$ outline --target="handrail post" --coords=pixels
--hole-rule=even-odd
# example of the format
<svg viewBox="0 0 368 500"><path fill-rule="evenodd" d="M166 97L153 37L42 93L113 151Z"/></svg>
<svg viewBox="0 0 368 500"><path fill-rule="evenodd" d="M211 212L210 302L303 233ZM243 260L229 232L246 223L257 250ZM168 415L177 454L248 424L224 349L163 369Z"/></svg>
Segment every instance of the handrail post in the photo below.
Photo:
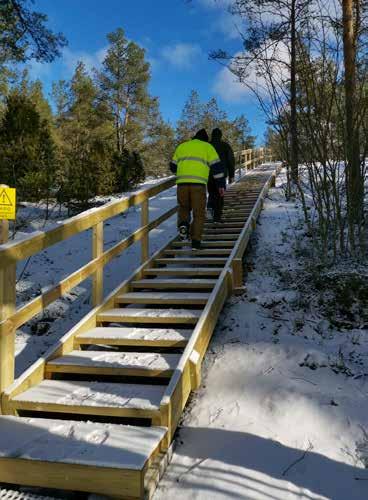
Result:
<svg viewBox="0 0 368 500"><path fill-rule="evenodd" d="M92 288L92 302L93 308L102 303L103 299L104 283L103 284L104 274L104 266L100 265L97 270L93 273ZM99 257L103 254L104 238L104 231L103 220L92 227L92 258L95 259Z"/></svg>
<svg viewBox="0 0 368 500"><path fill-rule="evenodd" d="M148 260L149 254L149 236L148 232L142 237L141 244L141 262L142 264ZM141 209L141 227L147 226L149 222L149 200L148 198L142 202Z"/></svg>
<svg viewBox="0 0 368 500"><path fill-rule="evenodd" d="M9 386L14 382L15 368L15 328L9 323L0 327L0 395ZM12 263L5 267L0 269L0 323L12 316L15 311L16 301L16 264ZM9 224L8 220L0 220L0 245L8 241L9 228ZM1 412L1 404L0 406L0 414Z"/></svg>

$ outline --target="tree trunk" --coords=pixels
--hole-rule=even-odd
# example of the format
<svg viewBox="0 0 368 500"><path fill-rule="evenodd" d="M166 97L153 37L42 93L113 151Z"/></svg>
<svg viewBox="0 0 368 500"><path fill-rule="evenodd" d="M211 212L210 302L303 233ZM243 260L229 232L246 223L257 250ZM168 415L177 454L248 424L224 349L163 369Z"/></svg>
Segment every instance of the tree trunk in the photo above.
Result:
<svg viewBox="0 0 368 500"><path fill-rule="evenodd" d="M360 146L356 104L356 46L357 26L354 26L354 3L359 0L343 0L342 4L343 12L343 36L344 52L345 86L346 142L345 150L347 163L346 167L347 185L348 211L351 244L354 248L354 230L353 226L361 221L363 204L363 184L360 172Z"/></svg>
<svg viewBox="0 0 368 500"><path fill-rule="evenodd" d="M294 183L298 183L298 143L297 110L296 71L296 0L292 0L291 5L291 14L290 18L291 24L291 50L290 73L290 131L291 149L290 153L291 161L291 178Z"/></svg>

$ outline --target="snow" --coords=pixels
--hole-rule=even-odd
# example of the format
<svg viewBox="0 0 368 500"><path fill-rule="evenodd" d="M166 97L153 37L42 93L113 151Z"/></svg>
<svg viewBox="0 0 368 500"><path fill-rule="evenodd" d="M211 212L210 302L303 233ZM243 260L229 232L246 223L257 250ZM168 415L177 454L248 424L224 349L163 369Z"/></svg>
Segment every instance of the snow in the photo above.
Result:
<svg viewBox="0 0 368 500"><path fill-rule="evenodd" d="M146 340L162 340L181 341L188 340L191 334L191 330L173 329L168 329L156 328L152 329L148 328L123 328L115 327L111 328L107 327L104 328L98 327L81 334L77 337L81 339L95 337L101 339L117 340L121 338L135 340L133 339Z"/></svg>
<svg viewBox="0 0 368 500"><path fill-rule="evenodd" d="M145 370L159 369L160 370L172 369L176 367L180 359L180 355L174 354L161 354L155 353L133 352L93 351L89 350L87 351L73 351L69 354L63 356L52 360L49 364L53 366L61 366L65 365L70 366L93 367L98 368L133 368Z"/></svg>
<svg viewBox="0 0 368 500"><path fill-rule="evenodd" d="M122 468L141 470L149 457L165 434L167 429L160 427L139 427L54 420L10 417L1 416L0 421L0 463L2 458L12 458L51 461L55 462L91 466Z"/></svg>
<svg viewBox="0 0 368 500"><path fill-rule="evenodd" d="M302 213L299 203L285 201L282 189L285 179L282 174L267 200L246 258L246 295L231 298L223 311L205 359L202 386L192 398L177 434L174 457L155 495L155 500L164 500L171 498L209 500L242 499L306 499L361 500L368 497L368 472L363 468L368 462L368 435L367 431L368 395L367 371L368 345L367 330L351 331L338 331L316 311L301 308L297 289L292 282L288 283L279 277L285 270L298 269L299 263L294 252L296 241L304 236L299 223Z"/></svg>
<svg viewBox="0 0 368 500"><path fill-rule="evenodd" d="M36 386L24 392L19 396L15 397L13 401L54 404L60 405L79 406L121 408L139 408L147 410L158 410L166 386L138 384L126 384L97 382L45 380Z"/></svg>

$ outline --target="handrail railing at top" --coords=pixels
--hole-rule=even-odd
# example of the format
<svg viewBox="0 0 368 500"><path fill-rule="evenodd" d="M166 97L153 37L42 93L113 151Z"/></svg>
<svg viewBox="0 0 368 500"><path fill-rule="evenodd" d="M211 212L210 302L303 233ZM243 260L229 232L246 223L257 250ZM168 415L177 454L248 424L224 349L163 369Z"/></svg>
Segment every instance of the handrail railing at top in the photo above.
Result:
<svg viewBox="0 0 368 500"><path fill-rule="evenodd" d="M95 225L119 214L131 207L137 205L175 185L175 177L170 177L149 188L138 191L127 197L107 203L101 207L90 209L68 219L61 223L57 227L44 231L35 231L19 241L9 242L0 246L0 268L3 268L10 264L24 259L76 234L89 229Z"/></svg>

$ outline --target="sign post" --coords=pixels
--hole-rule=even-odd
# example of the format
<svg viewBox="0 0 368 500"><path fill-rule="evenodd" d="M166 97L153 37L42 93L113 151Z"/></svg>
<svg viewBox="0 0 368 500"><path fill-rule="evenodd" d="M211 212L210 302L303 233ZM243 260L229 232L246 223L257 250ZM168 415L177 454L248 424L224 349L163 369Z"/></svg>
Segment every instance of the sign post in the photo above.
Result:
<svg viewBox="0 0 368 500"><path fill-rule="evenodd" d="M15 329L10 325L5 328L3 324L0 330L0 395L14 380ZM12 263L5 267L0 267L0 323L5 321L14 314L16 302L16 264ZM4 185L0 185L0 245L6 243L9 237L9 219L15 219L16 211L16 190Z"/></svg>

